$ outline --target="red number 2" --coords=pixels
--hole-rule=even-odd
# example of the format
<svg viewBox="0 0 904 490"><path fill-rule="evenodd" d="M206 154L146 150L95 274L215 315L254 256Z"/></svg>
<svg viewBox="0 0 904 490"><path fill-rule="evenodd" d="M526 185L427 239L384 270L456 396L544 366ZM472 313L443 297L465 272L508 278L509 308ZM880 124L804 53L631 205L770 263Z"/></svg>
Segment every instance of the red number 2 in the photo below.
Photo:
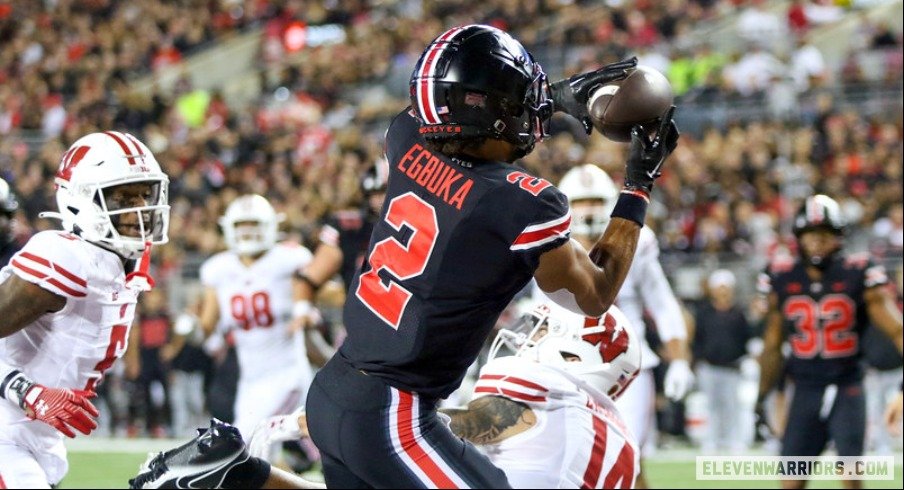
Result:
<svg viewBox="0 0 904 490"><path fill-rule="evenodd" d="M94 391L102 379L104 374L122 354L126 350L127 342L126 338L128 331L128 325L114 325L111 330L110 339L104 358L94 366L95 373L92 374L85 387L85 391Z"/></svg>
<svg viewBox="0 0 904 490"><path fill-rule="evenodd" d="M795 296L788 299L784 306L784 315L794 322L797 331L790 339L795 355L800 358L813 358L821 354L825 358L846 357L857 351L858 343L857 334L850 331L854 323L855 306L849 297L844 295L828 295L817 302L808 296Z"/></svg>
<svg viewBox="0 0 904 490"><path fill-rule="evenodd" d="M270 299L267 291L260 291L254 293L247 297L239 294L232 296L230 300L230 307L232 316L242 330L249 330L255 327L271 327L274 322L274 317L270 308Z"/></svg>
<svg viewBox="0 0 904 490"><path fill-rule="evenodd" d="M371 269L362 275L355 294L366 306L390 326L397 330L403 313L412 293L392 280L385 286L378 273L384 269L390 273L395 281L403 281L422 274L431 255L438 236L438 223L435 208L413 193L409 192L391 200L384 220L397 231L401 231L403 224L413 230L406 246L393 237L386 238L375 245L368 259Z"/></svg>

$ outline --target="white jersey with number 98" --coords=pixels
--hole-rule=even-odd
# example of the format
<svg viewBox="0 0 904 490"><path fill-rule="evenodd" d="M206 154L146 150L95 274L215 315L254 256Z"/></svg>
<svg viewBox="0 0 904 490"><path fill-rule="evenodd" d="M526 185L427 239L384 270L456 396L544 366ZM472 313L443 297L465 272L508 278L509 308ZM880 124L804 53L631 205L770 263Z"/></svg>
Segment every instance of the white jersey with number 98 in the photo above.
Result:
<svg viewBox="0 0 904 490"><path fill-rule="evenodd" d="M292 310L292 276L312 259L310 251L302 246L290 244L277 244L249 266L244 265L237 254L227 251L219 253L208 259L201 267L200 276L203 286L216 289L220 313L219 330L223 333L231 332L234 338L243 382L263 377L274 370L297 369L310 377L310 369L305 358L299 355L299 342L303 347L303 336L294 337L288 331Z"/></svg>

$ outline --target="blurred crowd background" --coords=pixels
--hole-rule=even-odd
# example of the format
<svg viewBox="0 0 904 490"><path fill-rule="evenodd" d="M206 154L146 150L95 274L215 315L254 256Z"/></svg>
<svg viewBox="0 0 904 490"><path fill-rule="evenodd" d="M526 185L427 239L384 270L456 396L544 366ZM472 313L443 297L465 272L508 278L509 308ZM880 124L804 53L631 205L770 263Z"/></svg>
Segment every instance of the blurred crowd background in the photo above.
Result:
<svg viewBox="0 0 904 490"><path fill-rule="evenodd" d="M124 407L109 425L114 433L165 435L174 432L170 403L184 403L184 396L167 396L168 380L182 372L209 374L228 352L213 361L201 350L175 355L167 350L172 317L191 306L199 263L224 245L215 222L236 195L250 192L264 194L286 217L286 235L313 248L321 220L332 211L360 206L359 178L379 156L388 119L407 106L407 77L428 41L452 25L480 22L508 30L526 44L553 80L632 55L668 75L676 92L682 139L656 188L649 223L659 235L663 263L678 294L690 308L705 295L705 279L713 269L728 268L738 276L738 300L744 305L752 298L754 276L774 257L795 251L789 220L804 197L819 191L840 200L851 225L848 247L868 251L900 272L902 251L902 157L902 21L900 0L218 0L0 0L0 172L20 198L15 229L19 240L57 224L38 218L38 212L55 208L53 177L64 149L81 135L109 128L133 133L150 147L171 178L171 242L155 252L154 265L159 289L142 307L140 344L147 359L140 373L129 373L107 384L114 388L140 379L137 397L113 390L111 405ZM523 160L522 165L555 183L573 165L594 162L620 181L627 147L595 135L587 137L571 119L555 118L552 138Z"/></svg>

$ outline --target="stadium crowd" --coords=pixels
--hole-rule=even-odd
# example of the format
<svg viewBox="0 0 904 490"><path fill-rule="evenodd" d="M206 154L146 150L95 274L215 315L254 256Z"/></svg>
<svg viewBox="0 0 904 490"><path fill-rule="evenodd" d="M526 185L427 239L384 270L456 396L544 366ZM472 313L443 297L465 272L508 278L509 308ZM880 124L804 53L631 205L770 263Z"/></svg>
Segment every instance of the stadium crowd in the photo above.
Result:
<svg viewBox="0 0 904 490"><path fill-rule="evenodd" d="M515 32L528 46L543 45L543 52L575 47L561 67L568 74L634 53L668 74L684 105L766 101L766 89L785 76L814 103L791 117L732 121L685 133L657 188L650 224L658 232L663 253L694 252L754 258L753 267L761 267L769 257L793 246L789 221L802 199L818 190L839 199L854 227L856 244L889 258L902 256L902 136L904 132L900 111L867 115L839 103L839 87L871 83L898 89L902 81L901 32L865 20L843 66L828 66L809 42L808 31L846 15L843 8L824 1L793 2L784 18L765 8L769 2L736 0L608 1L603 9L598 2L575 0L388 1L340 0L255 0L163 1L59 0L42 2L0 2L0 176L11 183L22 205L16 217L19 240L56 224L37 218L39 212L55 208L53 177L64 149L78 136L109 127L134 133L147 143L171 179L171 243L157 251L154 259L160 284L223 247L216 220L239 193L263 193L286 216L285 231L311 246L321 219L333 210L359 205L359 176L382 152L381 139L386 122L407 94L384 91L358 105L347 98L348 89L381 85L407 76L422 48L444 26L477 21ZM179 81L172 92L132 93L131 79L179 62L201 48L257 26L263 30L259 67L263 90L250 107L235 107L216 90L199 96L187 77ZM555 183L574 164L596 163L620 181L626 148L596 135L589 137L563 119L556 119L551 143L538 148L522 164ZM740 53L725 53L705 44L670 46L701 23L739 10L748 36L770 26L790 34L787 53L773 54L762 46ZM296 22L342 25L348 42L291 53L283 42L285 31ZM886 61L879 75L857 64L863 52L880 52ZM163 348L166 336L146 335L150 347ZM154 304L156 318L166 308Z"/></svg>

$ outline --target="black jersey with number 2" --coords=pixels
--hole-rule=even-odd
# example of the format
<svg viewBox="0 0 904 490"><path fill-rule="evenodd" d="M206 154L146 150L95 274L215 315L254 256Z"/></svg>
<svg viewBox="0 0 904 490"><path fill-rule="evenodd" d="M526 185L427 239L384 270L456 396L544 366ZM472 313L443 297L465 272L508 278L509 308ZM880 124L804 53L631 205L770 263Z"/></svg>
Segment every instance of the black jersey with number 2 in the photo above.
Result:
<svg viewBox="0 0 904 490"><path fill-rule="evenodd" d="M384 379L390 386L442 399L457 388L507 303L531 280L542 253L562 245L569 237L570 215L566 197L547 181L533 177L514 165L488 161L465 162L428 150L416 120L407 110L394 119L387 132L385 148L390 168L388 190L380 221L376 224L362 268L351 284L343 315L348 334L339 354L355 368Z"/></svg>

